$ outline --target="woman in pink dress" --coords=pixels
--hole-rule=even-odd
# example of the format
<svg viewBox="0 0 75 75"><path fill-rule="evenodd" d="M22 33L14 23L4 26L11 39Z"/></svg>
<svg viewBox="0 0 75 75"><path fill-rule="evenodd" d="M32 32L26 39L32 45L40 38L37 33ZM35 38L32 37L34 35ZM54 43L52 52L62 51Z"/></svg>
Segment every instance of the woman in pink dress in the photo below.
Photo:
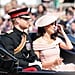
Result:
<svg viewBox="0 0 75 75"><path fill-rule="evenodd" d="M63 60L60 56L60 48L62 48L68 50L72 50L73 46L71 43L71 42L65 33L62 26L60 25L56 25L56 21L58 18L58 16L53 14L51 15L44 15L37 20L35 24L37 27L38 25L38 32L40 36L41 37L37 38L34 42L33 40L33 46L34 50L38 57L41 61L42 65L42 69L48 70L63 71L75 71L75 64L72 63L66 64L63 63L64 58ZM62 35L63 37L64 35L65 41L65 42L57 36L57 28L59 28L59 30L58 30Z"/></svg>

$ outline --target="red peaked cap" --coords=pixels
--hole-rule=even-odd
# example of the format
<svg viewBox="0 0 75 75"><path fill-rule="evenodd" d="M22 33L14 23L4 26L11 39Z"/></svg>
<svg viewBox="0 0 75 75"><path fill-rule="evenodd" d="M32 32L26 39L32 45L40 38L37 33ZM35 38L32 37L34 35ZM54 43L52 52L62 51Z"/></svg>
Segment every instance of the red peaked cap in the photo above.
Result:
<svg viewBox="0 0 75 75"><path fill-rule="evenodd" d="M13 18L24 15L27 16L29 15L28 8L19 8L21 9L17 9L8 13L8 16L9 14L11 18ZM27 17L26 16L26 18L27 18Z"/></svg>

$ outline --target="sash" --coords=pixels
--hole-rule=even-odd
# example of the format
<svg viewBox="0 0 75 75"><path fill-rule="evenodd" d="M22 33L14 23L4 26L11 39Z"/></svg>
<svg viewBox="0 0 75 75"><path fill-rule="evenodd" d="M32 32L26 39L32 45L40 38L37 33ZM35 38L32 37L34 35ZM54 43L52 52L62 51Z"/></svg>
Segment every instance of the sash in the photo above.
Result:
<svg viewBox="0 0 75 75"><path fill-rule="evenodd" d="M23 33L21 43L19 45L15 50L14 48L14 54L16 54L22 50L25 45L26 41L26 35L24 34Z"/></svg>

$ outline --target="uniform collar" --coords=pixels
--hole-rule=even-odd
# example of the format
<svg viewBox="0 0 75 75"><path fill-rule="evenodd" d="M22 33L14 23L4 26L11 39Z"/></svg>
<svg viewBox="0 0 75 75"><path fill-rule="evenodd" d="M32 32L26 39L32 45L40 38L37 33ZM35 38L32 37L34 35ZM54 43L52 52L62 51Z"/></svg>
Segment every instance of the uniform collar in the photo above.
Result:
<svg viewBox="0 0 75 75"><path fill-rule="evenodd" d="M13 31L19 35L26 34L27 36L27 33L23 32L22 32L16 28L14 26Z"/></svg>

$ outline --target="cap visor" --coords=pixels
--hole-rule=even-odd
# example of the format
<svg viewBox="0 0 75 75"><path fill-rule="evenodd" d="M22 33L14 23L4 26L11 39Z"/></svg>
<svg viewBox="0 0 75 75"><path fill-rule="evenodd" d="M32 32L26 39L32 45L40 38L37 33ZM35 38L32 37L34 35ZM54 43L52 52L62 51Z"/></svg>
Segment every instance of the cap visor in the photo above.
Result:
<svg viewBox="0 0 75 75"><path fill-rule="evenodd" d="M31 19L30 18L30 16L23 15L20 17L25 18Z"/></svg>

